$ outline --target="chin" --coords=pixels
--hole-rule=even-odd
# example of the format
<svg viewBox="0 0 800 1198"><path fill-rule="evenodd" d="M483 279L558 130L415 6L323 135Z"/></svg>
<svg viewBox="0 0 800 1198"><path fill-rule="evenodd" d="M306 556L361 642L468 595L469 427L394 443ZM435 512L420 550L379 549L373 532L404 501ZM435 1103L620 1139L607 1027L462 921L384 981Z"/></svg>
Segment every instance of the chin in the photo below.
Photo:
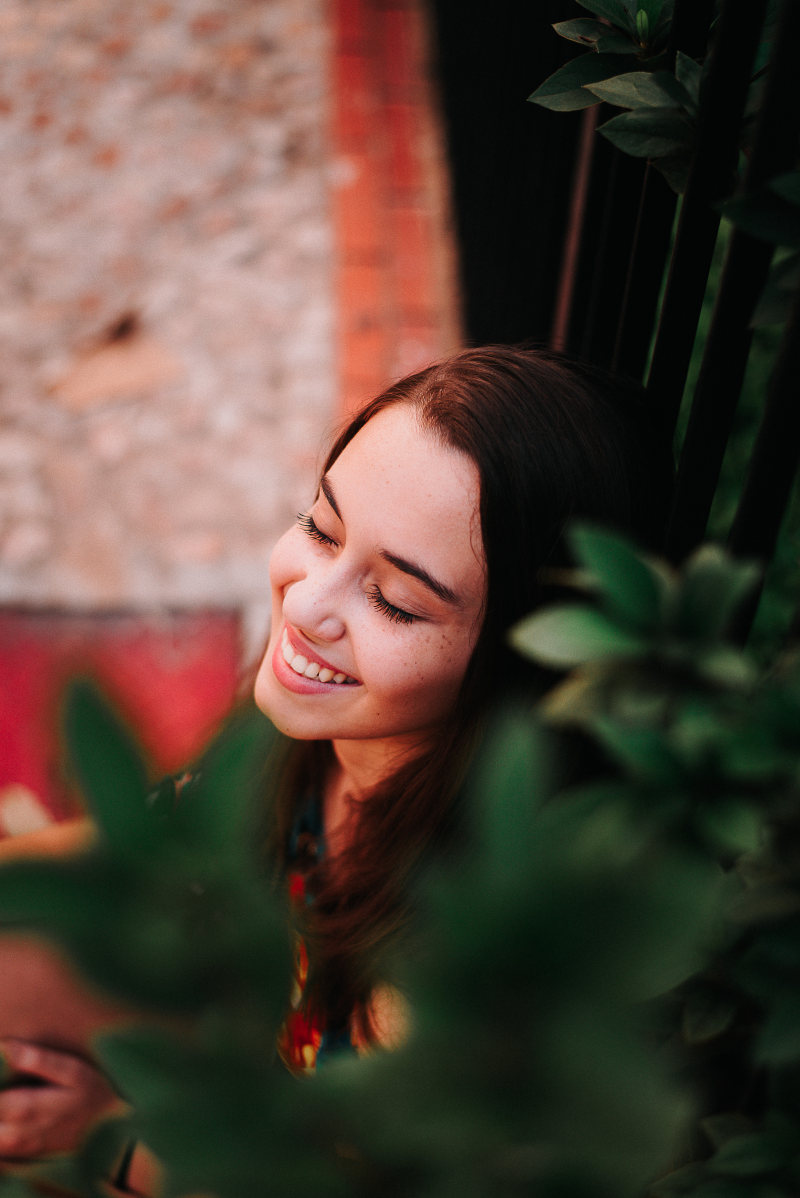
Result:
<svg viewBox="0 0 800 1198"><path fill-rule="evenodd" d="M253 691L254 700L257 706L280 733L292 739L303 740L322 740L331 738L329 729L321 727L319 719L310 719L307 714L296 709L296 705L275 678L271 668L269 657L267 655L259 668Z"/></svg>

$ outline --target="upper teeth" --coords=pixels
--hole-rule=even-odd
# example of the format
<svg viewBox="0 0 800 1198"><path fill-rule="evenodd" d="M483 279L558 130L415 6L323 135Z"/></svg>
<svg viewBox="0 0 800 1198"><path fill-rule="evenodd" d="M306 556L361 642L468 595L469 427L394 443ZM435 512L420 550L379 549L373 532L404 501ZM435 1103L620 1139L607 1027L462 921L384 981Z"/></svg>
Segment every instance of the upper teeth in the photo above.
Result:
<svg viewBox="0 0 800 1198"><path fill-rule="evenodd" d="M302 654L296 653L289 640L285 629L282 638L282 652L284 659L293 671L299 675L312 679L316 679L324 683L331 682L339 684L344 683L355 683L356 679L341 672L335 672L328 667L322 667L315 661L311 661Z"/></svg>

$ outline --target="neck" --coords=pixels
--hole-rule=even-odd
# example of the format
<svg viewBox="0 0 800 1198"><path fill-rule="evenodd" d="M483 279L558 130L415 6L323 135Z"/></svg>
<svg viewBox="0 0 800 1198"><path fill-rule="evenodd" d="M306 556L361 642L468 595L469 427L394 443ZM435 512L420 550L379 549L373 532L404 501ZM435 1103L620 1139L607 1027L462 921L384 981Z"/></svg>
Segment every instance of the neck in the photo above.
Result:
<svg viewBox="0 0 800 1198"><path fill-rule="evenodd" d="M395 738L388 740L337 740L332 742L334 761L325 785L324 804L324 819L328 846L332 853L341 852L352 838L355 828L356 804L368 800L371 794L385 779L407 762L424 751L425 745L417 738Z"/></svg>
<svg viewBox="0 0 800 1198"><path fill-rule="evenodd" d="M424 752L426 745L425 739L415 735L404 737L393 737L385 740L377 739L355 740L334 740L332 744L335 761L351 795L357 801L367 799L372 791L402 766Z"/></svg>

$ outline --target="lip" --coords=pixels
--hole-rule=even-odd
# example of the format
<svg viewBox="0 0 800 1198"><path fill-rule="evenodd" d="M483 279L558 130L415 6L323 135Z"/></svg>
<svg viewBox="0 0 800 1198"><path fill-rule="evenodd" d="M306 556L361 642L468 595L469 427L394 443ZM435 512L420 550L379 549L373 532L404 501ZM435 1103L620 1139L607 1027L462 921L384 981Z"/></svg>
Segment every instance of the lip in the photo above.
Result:
<svg viewBox="0 0 800 1198"><path fill-rule="evenodd" d="M313 648L306 644L300 635L286 623L284 623L280 635L281 642L285 634L295 652L304 656L310 661L314 661L322 668L330 668L335 674L341 672L350 677L356 677L348 671L324 658Z"/></svg>
<svg viewBox="0 0 800 1198"><path fill-rule="evenodd" d="M356 686L361 686L360 682L335 684L322 682L299 675L293 670L284 659L282 646L284 631L295 651L320 664L321 667L344 673L339 668L308 648L298 637L296 633L284 624L278 634L271 661L273 672L278 682L287 689L299 694L321 694L330 695L341 690L350 691Z"/></svg>

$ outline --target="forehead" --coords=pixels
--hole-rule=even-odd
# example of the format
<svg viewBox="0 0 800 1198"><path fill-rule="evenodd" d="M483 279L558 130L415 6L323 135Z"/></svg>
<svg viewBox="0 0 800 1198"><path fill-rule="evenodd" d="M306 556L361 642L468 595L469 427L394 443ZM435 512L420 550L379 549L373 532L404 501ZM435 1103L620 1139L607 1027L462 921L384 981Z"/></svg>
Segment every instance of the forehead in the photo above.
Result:
<svg viewBox="0 0 800 1198"><path fill-rule="evenodd" d="M480 480L476 465L467 455L441 442L434 432L421 426L414 408L406 405L394 405L378 413L354 437L328 471L348 529L355 524L380 547L402 556L424 557L427 568L438 563L474 586L477 569L482 587L483 561L479 516Z"/></svg>

